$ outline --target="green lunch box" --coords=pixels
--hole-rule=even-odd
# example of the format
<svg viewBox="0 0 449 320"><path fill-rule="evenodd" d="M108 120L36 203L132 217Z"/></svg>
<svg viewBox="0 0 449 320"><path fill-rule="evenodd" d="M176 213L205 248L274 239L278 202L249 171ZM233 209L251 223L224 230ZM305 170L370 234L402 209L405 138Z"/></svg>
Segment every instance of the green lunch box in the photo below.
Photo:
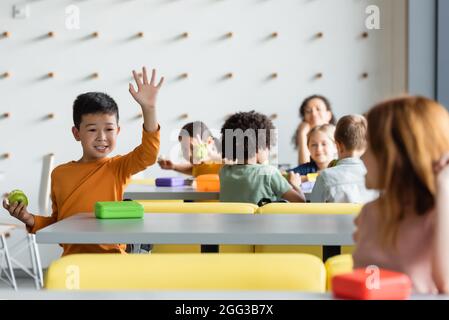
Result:
<svg viewBox="0 0 449 320"><path fill-rule="evenodd" d="M97 219L132 219L143 218L144 210L143 206L139 203L134 201L119 201L117 202L97 202L95 205L95 215Z"/></svg>

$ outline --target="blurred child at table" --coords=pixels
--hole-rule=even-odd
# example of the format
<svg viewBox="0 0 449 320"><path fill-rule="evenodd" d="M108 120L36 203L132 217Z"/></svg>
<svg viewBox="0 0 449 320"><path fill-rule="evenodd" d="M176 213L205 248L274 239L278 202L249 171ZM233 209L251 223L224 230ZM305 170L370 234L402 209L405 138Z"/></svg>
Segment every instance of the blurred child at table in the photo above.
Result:
<svg viewBox="0 0 449 320"><path fill-rule="evenodd" d="M298 152L298 165L309 163L311 155L308 148L308 134L312 128L325 124L330 124L335 125L336 121L329 99L321 95L313 95L306 98L302 103L299 110L299 114L302 121L299 125L293 137L293 143Z"/></svg>
<svg viewBox="0 0 449 320"><path fill-rule="evenodd" d="M165 170L171 170L195 177L206 174L218 174L218 173L222 166L221 156L217 149L217 141L213 136L206 124L200 121L196 121L188 123L182 127L178 136L178 140L180 144L183 157L189 163L174 163L168 159L160 158L158 162L161 168Z"/></svg>
<svg viewBox="0 0 449 320"><path fill-rule="evenodd" d="M356 246L353 256L355 268L362 268L372 265L406 274L411 278L415 292L424 294L449 293L449 202L449 169L448 165L449 137L449 114L446 109L435 101L422 97L406 97L383 102L372 108L367 114L368 128L368 149L362 158L367 168L366 186L380 191L380 198L365 205L355 221L357 229L353 236Z"/></svg>
<svg viewBox="0 0 449 320"><path fill-rule="evenodd" d="M46 217L29 213L24 203L8 203L5 198L2 205L13 216L25 223L29 232L33 233L45 227L79 213L92 212L97 201L120 201L123 197L123 191L130 180L131 176L145 169L156 162L160 139L160 128L157 121L156 112L156 102L158 93L163 83L163 77L157 84L155 69L152 73L151 80L148 82L146 69L142 68L143 79L140 79L134 70L133 74L137 87L137 92L131 83L128 91L140 106L143 114L142 140L140 145L126 155L121 156L107 157L115 148L118 135L120 131L118 106L114 100L106 94L98 92L91 92L79 95L73 105L73 122L72 132L76 141L80 142L82 149L82 155L79 160L66 163L55 168L51 175L51 187L52 213L51 217ZM126 244L62 244L64 255L79 253L125 253Z"/></svg>
<svg viewBox="0 0 449 320"><path fill-rule="evenodd" d="M275 141L275 129L270 119L262 114L253 111L237 113L228 118L221 130L222 158L236 163L231 165L224 165L220 172L220 202L244 202L257 204L264 199L275 201L282 199L292 202L305 202L305 198L300 188L300 178L298 174L290 173L289 182L283 178L280 172L277 168L266 164L269 157L269 152Z"/></svg>
<svg viewBox="0 0 449 320"><path fill-rule="evenodd" d="M338 162L334 167L323 170L317 178L310 197L311 202L331 202L354 203L364 203L372 200L377 197L377 193L366 189L365 182L366 169L360 158L365 151L366 145L366 137L367 125L366 120L363 116L355 115L350 115L342 118L338 121L335 132L335 141L338 153Z"/></svg>
<svg viewBox="0 0 449 320"><path fill-rule="evenodd" d="M311 161L289 170L286 171L300 174L303 182L307 181L307 175L313 173L317 173L327 168L335 158L336 154L336 148L334 138L335 126L330 124L326 124L317 126L310 130L307 136L307 144L311 157Z"/></svg>

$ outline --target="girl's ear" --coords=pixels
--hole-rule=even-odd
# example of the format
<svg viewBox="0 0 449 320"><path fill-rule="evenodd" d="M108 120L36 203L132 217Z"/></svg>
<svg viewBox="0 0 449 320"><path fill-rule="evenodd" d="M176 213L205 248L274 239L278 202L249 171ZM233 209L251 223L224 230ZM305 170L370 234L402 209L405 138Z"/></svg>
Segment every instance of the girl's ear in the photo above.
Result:
<svg viewBox="0 0 449 320"><path fill-rule="evenodd" d="M121 128L122 127L118 126L117 131L117 136L120 132Z"/></svg>
<svg viewBox="0 0 449 320"><path fill-rule="evenodd" d="M80 141L80 138L79 131L74 125L72 128L72 133L76 141Z"/></svg>

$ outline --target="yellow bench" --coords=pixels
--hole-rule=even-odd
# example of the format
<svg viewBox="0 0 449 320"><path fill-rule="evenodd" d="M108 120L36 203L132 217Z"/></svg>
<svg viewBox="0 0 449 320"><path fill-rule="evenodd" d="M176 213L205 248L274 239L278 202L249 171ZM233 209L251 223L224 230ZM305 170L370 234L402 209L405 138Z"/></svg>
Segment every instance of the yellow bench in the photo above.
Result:
<svg viewBox="0 0 449 320"><path fill-rule="evenodd" d="M258 207L256 205L248 203L212 203L208 202L180 203L154 202L140 202L144 207L144 213L189 213L194 214L211 213L240 214L254 214ZM151 253L200 253L201 251L200 245L154 245ZM254 253L254 246L250 245L219 245L219 253Z"/></svg>
<svg viewBox="0 0 449 320"><path fill-rule="evenodd" d="M326 272L322 261L312 255L296 254L269 254L265 255L245 254L209 255L199 254L131 255L105 254L77 254L66 256L54 262L48 268L45 284L46 289L55 290L76 289L83 290L168 290L183 291L202 290L211 291L244 290L325 292Z"/></svg>
<svg viewBox="0 0 449 320"><path fill-rule="evenodd" d="M350 214L357 215L361 210L362 206L361 204L339 203L272 203L259 208L255 213L264 214ZM294 245L290 246L282 245L255 245L255 253L305 253L314 255L322 259L323 255L322 250L322 246L300 246ZM342 246L341 253L346 253L351 254L353 250L353 246Z"/></svg>
<svg viewBox="0 0 449 320"><path fill-rule="evenodd" d="M352 255L344 254L345 255L340 255L332 257L327 260L325 264L327 279L327 287L328 291L332 291L331 282L332 278L337 275L348 273L352 272L353 268L353 260Z"/></svg>

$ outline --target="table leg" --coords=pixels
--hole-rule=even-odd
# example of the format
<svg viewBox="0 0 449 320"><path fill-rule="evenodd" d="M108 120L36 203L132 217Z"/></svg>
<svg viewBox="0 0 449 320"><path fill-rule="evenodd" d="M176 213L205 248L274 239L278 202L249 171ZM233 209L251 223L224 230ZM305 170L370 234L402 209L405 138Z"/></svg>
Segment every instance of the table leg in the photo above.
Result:
<svg viewBox="0 0 449 320"><path fill-rule="evenodd" d="M141 244L133 244L132 253L137 254L141 253Z"/></svg>
<svg viewBox="0 0 449 320"><path fill-rule="evenodd" d="M219 251L219 245L201 245L201 253L218 253Z"/></svg>
<svg viewBox="0 0 449 320"><path fill-rule="evenodd" d="M327 259L337 255L340 255L341 253L341 247L339 246L323 246L323 262L326 262Z"/></svg>

